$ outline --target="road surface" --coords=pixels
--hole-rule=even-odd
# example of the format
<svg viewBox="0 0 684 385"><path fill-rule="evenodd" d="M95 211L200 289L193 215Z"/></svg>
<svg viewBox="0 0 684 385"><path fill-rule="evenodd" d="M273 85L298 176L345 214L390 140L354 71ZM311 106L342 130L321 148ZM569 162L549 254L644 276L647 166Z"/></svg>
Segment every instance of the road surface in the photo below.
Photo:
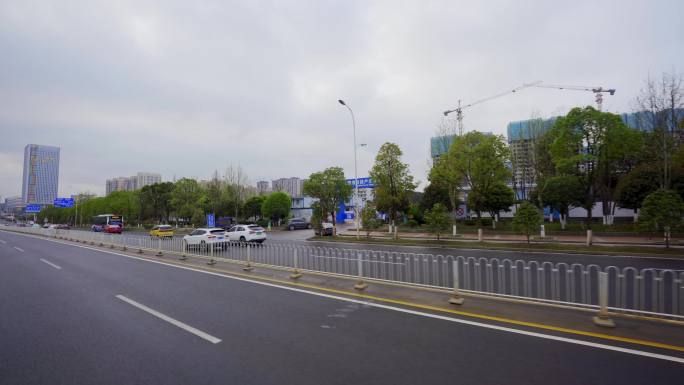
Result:
<svg viewBox="0 0 684 385"><path fill-rule="evenodd" d="M437 318L355 301L215 275L32 237L0 232L0 384L124 384L128 383L183 384L519 384L673 384L684 374L684 360L669 351L639 349L615 352L605 341L585 340L599 345L588 346L581 340L560 341L553 335L526 335L515 329L491 329L485 324L467 324L457 318Z"/></svg>

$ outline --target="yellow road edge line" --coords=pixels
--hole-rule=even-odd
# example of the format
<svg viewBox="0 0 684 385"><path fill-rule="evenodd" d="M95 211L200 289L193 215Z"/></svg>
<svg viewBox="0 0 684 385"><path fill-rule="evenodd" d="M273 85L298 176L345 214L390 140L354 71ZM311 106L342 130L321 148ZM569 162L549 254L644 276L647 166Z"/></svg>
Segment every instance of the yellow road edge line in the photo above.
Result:
<svg viewBox="0 0 684 385"><path fill-rule="evenodd" d="M144 256L136 256L136 257L156 260L180 266L189 266L195 268L199 268L227 275L231 275L239 277L276 283L286 285L305 288L360 298L368 299L410 307L421 309L453 314L468 317L546 330L576 335L580 335L602 339L658 348L675 351L684 352L684 346L680 346L651 341L611 335L543 324L534 322L517 320L501 317L463 311L429 305L420 304L401 300L387 298L330 288L321 287L315 285L266 277L258 277L253 275L207 267L194 265L175 261L169 261L164 259ZM91 247L85 247L98 251L101 250ZM59 243L70 244L66 242L53 241Z"/></svg>

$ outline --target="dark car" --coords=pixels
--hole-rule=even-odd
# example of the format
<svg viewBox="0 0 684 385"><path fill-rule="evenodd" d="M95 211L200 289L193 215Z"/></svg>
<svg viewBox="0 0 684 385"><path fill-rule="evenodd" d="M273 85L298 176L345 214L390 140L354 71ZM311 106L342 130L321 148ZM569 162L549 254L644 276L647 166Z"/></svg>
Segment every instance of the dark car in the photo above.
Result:
<svg viewBox="0 0 684 385"><path fill-rule="evenodd" d="M307 220L304 218L293 218L289 220L287 226L288 230L303 229L311 229L312 227L311 223Z"/></svg>

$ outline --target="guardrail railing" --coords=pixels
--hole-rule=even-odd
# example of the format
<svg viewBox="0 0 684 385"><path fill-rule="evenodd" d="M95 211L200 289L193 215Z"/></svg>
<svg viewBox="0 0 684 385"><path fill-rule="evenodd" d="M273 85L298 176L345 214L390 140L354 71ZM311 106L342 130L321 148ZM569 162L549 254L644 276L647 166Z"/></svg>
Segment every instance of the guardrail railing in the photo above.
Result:
<svg viewBox="0 0 684 385"><path fill-rule="evenodd" d="M671 318L684 320L684 271L662 269L623 267L558 263L492 258L410 253L392 251L360 250L297 244L266 243L262 244L247 244L236 242L196 245L187 245L182 238L159 239L140 234L108 234L79 231L13 227L5 227L0 229L66 239L100 246L117 247L131 250L152 251L160 255L167 253L178 255L183 259L188 257L205 258L211 265L217 261L240 262L247 271L257 265L294 270L293 279L304 271L358 278L356 289L363 289L367 280L392 282L441 289L529 300L585 308L598 309L606 304L610 311ZM601 273L605 273L607 289L600 290ZM602 291L607 298L600 298Z"/></svg>

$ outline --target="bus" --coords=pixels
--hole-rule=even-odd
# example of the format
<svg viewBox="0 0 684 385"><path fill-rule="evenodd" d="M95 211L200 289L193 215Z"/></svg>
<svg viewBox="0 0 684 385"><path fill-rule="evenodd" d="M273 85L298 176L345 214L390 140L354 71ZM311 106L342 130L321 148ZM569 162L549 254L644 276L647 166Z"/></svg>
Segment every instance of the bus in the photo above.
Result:
<svg viewBox="0 0 684 385"><path fill-rule="evenodd" d="M94 216L92 219L92 225L91 230L95 232L117 233L121 234L123 230L124 223L123 216L116 215L112 214L101 214L103 215Z"/></svg>

